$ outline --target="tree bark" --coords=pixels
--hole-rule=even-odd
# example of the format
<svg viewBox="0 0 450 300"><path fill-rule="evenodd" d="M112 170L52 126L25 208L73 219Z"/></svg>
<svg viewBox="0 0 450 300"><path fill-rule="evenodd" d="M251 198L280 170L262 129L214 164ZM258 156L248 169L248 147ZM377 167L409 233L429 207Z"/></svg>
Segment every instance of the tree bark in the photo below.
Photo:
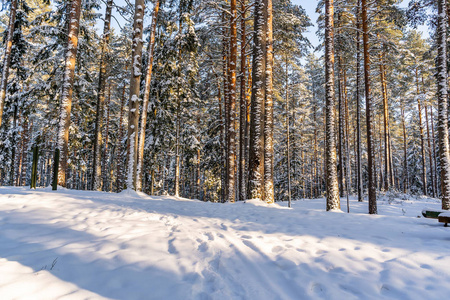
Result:
<svg viewBox="0 0 450 300"><path fill-rule="evenodd" d="M136 185L137 183L137 190L142 191L143 164L144 155L145 137L145 132L146 128L150 93L152 72L154 48L156 32L156 28L158 13L159 11L160 1L156 0L153 11L150 36L149 52L148 53L149 59L146 76L145 82L145 86L143 101L143 105L140 128L140 132L138 150L137 178Z"/></svg>
<svg viewBox="0 0 450 300"><path fill-rule="evenodd" d="M0 128L2 123L2 118L7 91L7 86L9 74L9 70L11 61L11 54L13 39L13 35L15 28L15 23L17 7L17 0L12 0L11 3L9 22L8 29L8 33L6 41L6 46L4 54L4 60L3 65L2 76L0 84Z"/></svg>
<svg viewBox="0 0 450 300"><path fill-rule="evenodd" d="M263 132L263 111L265 95L264 81L265 69L265 65L266 33L264 29L264 7L263 0L256 0L254 14L254 38L252 70L252 88L251 103L250 126L249 164L249 173L247 195L247 199L263 199L263 161L264 157Z"/></svg>
<svg viewBox="0 0 450 300"><path fill-rule="evenodd" d="M334 6L333 0L326 0L325 5L325 89L326 104L325 108L326 122L326 129L325 133L326 139L326 170L327 206L327 210L340 210L340 205L339 190L338 183L336 161L335 132L334 108L335 104L334 79Z"/></svg>
<svg viewBox="0 0 450 300"><path fill-rule="evenodd" d="M438 114L439 148L440 155L441 177L442 201L442 209L446 210L450 209L450 156L449 143L448 120L447 110L448 106L447 89L448 89L447 74L447 4L447 0L438 0L438 13L437 36L437 74L438 96Z"/></svg>
<svg viewBox="0 0 450 300"><path fill-rule="evenodd" d="M136 190L137 156L138 150L138 137L139 115L139 101L142 55L142 45L143 23L145 7L145 0L135 0L135 10L133 30L132 57L132 65L130 83L129 110L128 135L127 147L128 165L126 185L128 189L132 189Z"/></svg>
<svg viewBox="0 0 450 300"><path fill-rule="evenodd" d="M61 103L61 113L59 126L58 145L61 153L58 177L58 184L64 187L66 186L66 177L68 154L68 148L69 134L72 99L75 70L78 41L79 28L81 9L81 0L73 0L71 3L69 18L68 40L66 58L64 70L64 79Z"/></svg>
<svg viewBox="0 0 450 300"><path fill-rule="evenodd" d="M119 121L118 145L117 166L116 189L117 192L123 191L122 190L124 186L123 178L123 174L124 164L121 162L124 160L123 153L124 155L123 142L123 120L124 116L125 98L125 83L124 83L122 88L122 92L120 108Z"/></svg>
<svg viewBox="0 0 450 300"><path fill-rule="evenodd" d="M403 181L403 192L406 194L409 188L409 176L408 172L407 155L407 139L406 130L405 115L404 111L403 102L401 102L401 112L402 120L403 140L403 141L404 162L404 166L403 177L404 177Z"/></svg>
<svg viewBox="0 0 450 300"><path fill-rule="evenodd" d="M419 125L421 144L421 150L422 170L422 174L423 194L427 196L427 178L426 163L425 144L424 139L425 139L424 135L424 131L422 119L422 113L421 96L419 87L419 83L418 68L415 69L416 83L417 101L418 105L419 121Z"/></svg>
<svg viewBox="0 0 450 300"><path fill-rule="evenodd" d="M273 75L272 71L273 67L273 33L272 22L273 18L272 9L272 0L265 0L265 7L267 11L267 35L266 56L265 93L264 116L264 200L268 203L274 203L274 192L273 171L274 167L273 128Z"/></svg>
<svg viewBox="0 0 450 300"><path fill-rule="evenodd" d="M360 56L361 56L360 49L360 31L361 27L360 20L360 0L358 0L357 15L357 43L356 48L357 46L356 59L356 114L357 122L356 126L357 132L357 187L358 201L361 202L363 201L363 182L362 175L361 158L362 154L361 147L361 115L360 108L361 110L360 95L360 78L361 74L360 73L361 69Z"/></svg>
<svg viewBox="0 0 450 300"><path fill-rule="evenodd" d="M227 117L228 115L227 140L228 149L227 158L228 177L227 180L227 202L235 202L235 178L236 156L236 103L236 74L237 52L237 15L236 0L230 0L230 7L231 18L230 23L230 52L228 68L229 72L229 102L227 106L228 110Z"/></svg>
<svg viewBox="0 0 450 300"><path fill-rule="evenodd" d="M108 49L110 37L110 25L113 0L108 0L106 4L105 18L101 46L101 54L99 78L97 95L96 114L95 122L94 143L93 168L93 182L92 184L93 190L101 190L101 169L102 171L101 160L102 136L101 134L102 126L103 109L105 98L105 94L107 74L107 63Z"/></svg>
<svg viewBox="0 0 450 300"><path fill-rule="evenodd" d="M363 41L364 61L365 94L366 98L366 116L367 138L368 167L368 190L369 214L377 214L376 191L376 177L373 139L372 108L372 102L370 92L370 68L369 45L369 35L367 13L368 8L366 0L361 0L362 12Z"/></svg>
<svg viewBox="0 0 450 300"><path fill-rule="evenodd" d="M246 163L247 159L246 139L248 138L247 133L247 114L246 81L247 62L246 57L246 46L245 48L246 40L246 27L245 16L246 0L241 0L241 38L240 71L240 130L239 137L240 135L239 144L239 200L246 200Z"/></svg>

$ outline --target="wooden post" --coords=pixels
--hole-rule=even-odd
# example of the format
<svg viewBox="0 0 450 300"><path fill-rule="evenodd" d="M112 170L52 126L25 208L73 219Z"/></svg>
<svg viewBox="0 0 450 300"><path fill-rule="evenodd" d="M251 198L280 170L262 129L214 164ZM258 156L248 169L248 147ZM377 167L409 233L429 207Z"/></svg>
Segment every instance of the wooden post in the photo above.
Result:
<svg viewBox="0 0 450 300"><path fill-rule="evenodd" d="M33 149L33 157L32 166L31 177L31 181L30 188L32 188L36 189L37 173L38 155L38 146L34 146Z"/></svg>
<svg viewBox="0 0 450 300"><path fill-rule="evenodd" d="M57 190L58 178L59 165L60 153L60 149L58 148L56 148L54 156L54 160L53 162L54 164L53 171L52 190Z"/></svg>

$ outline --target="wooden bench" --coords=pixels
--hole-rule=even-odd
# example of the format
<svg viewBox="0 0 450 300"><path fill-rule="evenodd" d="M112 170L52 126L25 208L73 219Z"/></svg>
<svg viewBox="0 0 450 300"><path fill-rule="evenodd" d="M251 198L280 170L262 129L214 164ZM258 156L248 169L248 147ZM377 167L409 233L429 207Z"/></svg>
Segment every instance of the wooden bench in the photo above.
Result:
<svg viewBox="0 0 450 300"><path fill-rule="evenodd" d="M444 223L444 227L447 227L450 222L450 211L441 211L424 209L422 212L422 214L425 218L429 218L438 219L438 222L443 223Z"/></svg>
<svg viewBox="0 0 450 300"><path fill-rule="evenodd" d="M445 228L446 227L449 226L446 224L450 223L450 212L447 212L443 213L438 216L438 220L440 223L444 223Z"/></svg>
<svg viewBox="0 0 450 300"><path fill-rule="evenodd" d="M422 209L422 214L425 218L429 218L438 219L439 215L442 213L444 213L444 211L436 211L425 209L423 211Z"/></svg>

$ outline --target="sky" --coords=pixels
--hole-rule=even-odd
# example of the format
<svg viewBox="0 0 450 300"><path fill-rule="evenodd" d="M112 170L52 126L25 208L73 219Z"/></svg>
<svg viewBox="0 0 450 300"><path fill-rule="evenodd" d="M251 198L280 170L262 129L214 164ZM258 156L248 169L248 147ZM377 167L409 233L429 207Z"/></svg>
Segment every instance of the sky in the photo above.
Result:
<svg viewBox="0 0 450 300"><path fill-rule="evenodd" d="M316 34L317 28L316 23L319 15L315 11L319 0L291 0L294 4L302 6L305 10L308 16L309 16L314 27L310 27L307 33L306 32L306 36L314 47L318 46L320 42ZM422 32L424 37L427 38L429 37L428 30L427 26L419 26L418 30ZM400 6L406 8L410 0L403 0Z"/></svg>

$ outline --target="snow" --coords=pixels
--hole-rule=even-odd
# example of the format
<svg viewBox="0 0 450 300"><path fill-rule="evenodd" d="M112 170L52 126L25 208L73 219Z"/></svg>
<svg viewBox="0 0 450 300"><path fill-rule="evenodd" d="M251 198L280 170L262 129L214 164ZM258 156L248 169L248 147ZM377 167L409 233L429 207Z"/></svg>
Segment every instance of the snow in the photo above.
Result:
<svg viewBox="0 0 450 300"><path fill-rule="evenodd" d="M434 219L420 218L421 208L439 209L441 203L437 199L419 198L380 197L378 204L380 215L367 215L367 202L359 203L352 197L351 214L325 211L325 199L294 201L290 210L285 203L269 205L257 200L227 204L210 203L167 196L149 196L129 190L117 194L60 189L54 193L50 188L34 190L23 188L0 187L0 294L2 299L264 299L437 299L450 294L450 257L448 253L450 230Z"/></svg>

